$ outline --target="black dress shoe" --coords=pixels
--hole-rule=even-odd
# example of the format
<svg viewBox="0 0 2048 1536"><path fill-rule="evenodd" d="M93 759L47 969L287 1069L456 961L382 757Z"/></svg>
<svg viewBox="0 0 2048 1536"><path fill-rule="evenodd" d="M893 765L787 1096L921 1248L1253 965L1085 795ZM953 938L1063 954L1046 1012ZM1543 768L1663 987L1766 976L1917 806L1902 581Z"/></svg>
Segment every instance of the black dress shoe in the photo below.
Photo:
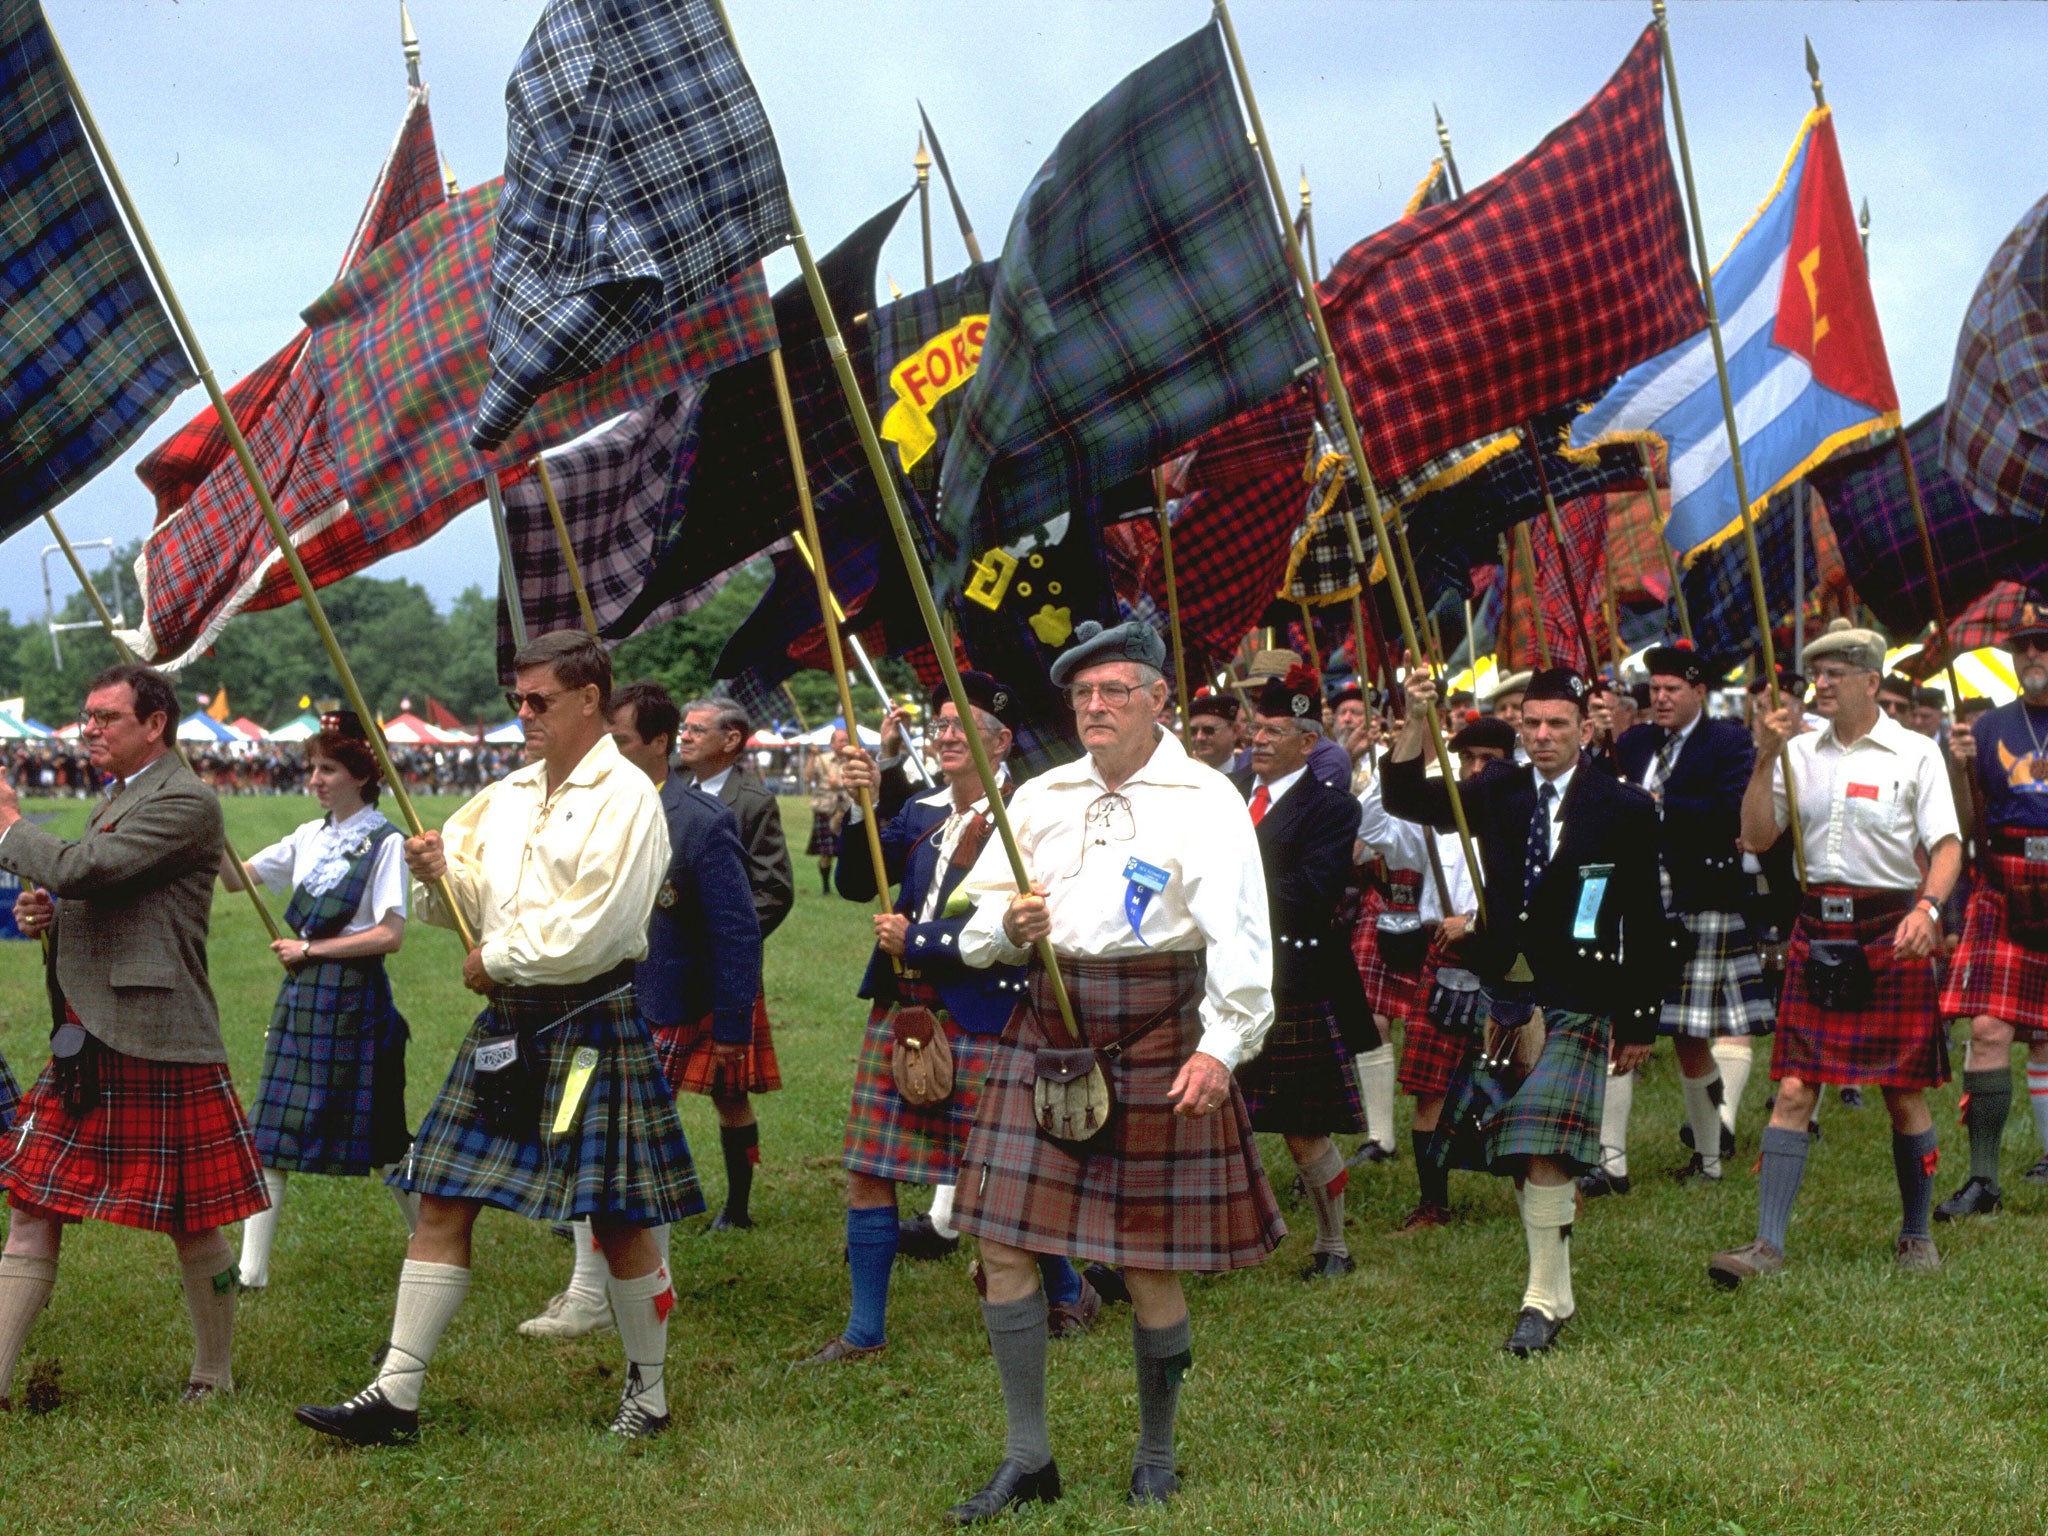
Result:
<svg viewBox="0 0 2048 1536"><path fill-rule="evenodd" d="M1395 1150L1368 1139L1346 1161L1346 1169L1355 1170L1396 1159L1397 1154Z"/></svg>
<svg viewBox="0 0 2048 1536"><path fill-rule="evenodd" d="M1733 1157L1736 1149L1736 1140L1733 1132L1723 1123L1720 1132L1720 1148L1719 1157L1725 1161ZM1696 1150L1694 1134L1690 1123L1680 1125L1679 1138L1686 1148Z"/></svg>
<svg viewBox="0 0 2048 1536"><path fill-rule="evenodd" d="M2048 1155L2044 1155L2022 1176L2027 1182L2039 1184L2048 1183Z"/></svg>
<svg viewBox="0 0 2048 1536"><path fill-rule="evenodd" d="M1354 1273L1356 1266L1355 1260L1347 1254L1315 1253L1310 1263L1299 1272L1301 1280L1312 1281L1337 1278Z"/></svg>
<svg viewBox="0 0 2048 1536"><path fill-rule="evenodd" d="M1860 1087L1851 1085L1839 1088L1838 1097L1842 1107L1849 1109L1859 1109L1864 1107L1864 1100Z"/></svg>
<svg viewBox="0 0 2048 1536"><path fill-rule="evenodd" d="M305 1426L350 1443L367 1446L396 1444L417 1438L418 1414L416 1410L398 1408L374 1385L336 1406L300 1405L295 1410L295 1418Z"/></svg>
<svg viewBox="0 0 2048 1536"><path fill-rule="evenodd" d="M1519 1314L1512 1332L1502 1346L1504 1351L1519 1358L1546 1352L1553 1347L1567 1319L1551 1319L1534 1307L1524 1307Z"/></svg>
<svg viewBox="0 0 2048 1536"><path fill-rule="evenodd" d="M1170 1469L1145 1465L1134 1466L1131 1476L1127 1504L1134 1506L1165 1504L1176 1496L1180 1489L1180 1480L1176 1472Z"/></svg>
<svg viewBox="0 0 2048 1536"><path fill-rule="evenodd" d="M937 1231L927 1212L899 1222L899 1257L922 1261L933 1261L948 1258L958 1250L959 1237L946 1238Z"/></svg>
<svg viewBox="0 0 2048 1536"><path fill-rule="evenodd" d="M1951 1197L1934 1207L1933 1216L1934 1221L1947 1223L1974 1216L1995 1214L2002 1206L2002 1197L1992 1182L1973 1174Z"/></svg>
<svg viewBox="0 0 2048 1536"><path fill-rule="evenodd" d="M719 1214L708 1227L707 1232L723 1232L735 1230L751 1230L756 1225L750 1215L735 1216L725 1209L721 1209Z"/></svg>
<svg viewBox="0 0 2048 1536"><path fill-rule="evenodd" d="M1627 1195L1633 1187L1628 1175L1614 1174L1603 1168L1595 1168L1579 1178L1578 1185L1579 1193L1588 1200L1611 1194Z"/></svg>
<svg viewBox="0 0 2048 1536"><path fill-rule="evenodd" d="M1037 1470L1030 1470L1006 1459L982 1489L948 1511L948 1518L955 1526L964 1526L996 1517L1013 1507L1032 1502L1056 1502L1062 1497L1062 1490L1056 1462L1049 1461Z"/></svg>
<svg viewBox="0 0 2048 1536"><path fill-rule="evenodd" d="M1130 1293L1119 1269L1100 1263L1090 1263L1083 1270L1082 1277L1098 1294L1103 1302L1109 1305L1130 1303Z"/></svg>

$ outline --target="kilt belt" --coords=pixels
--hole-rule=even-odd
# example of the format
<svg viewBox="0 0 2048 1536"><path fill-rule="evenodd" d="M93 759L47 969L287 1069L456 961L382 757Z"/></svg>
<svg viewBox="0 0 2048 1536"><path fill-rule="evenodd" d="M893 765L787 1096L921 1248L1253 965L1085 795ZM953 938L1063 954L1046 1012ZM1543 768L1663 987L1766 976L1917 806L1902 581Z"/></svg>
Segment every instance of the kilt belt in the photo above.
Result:
<svg viewBox="0 0 2048 1536"><path fill-rule="evenodd" d="M1933 959L1901 960L1894 953L1891 935L1917 899L1914 892L1822 884L1808 890L1788 946L1788 962L1771 1071L1774 1080L1790 1076L1820 1084L1876 1086L1912 1090L1938 1086L1949 1078L1948 1042L1940 1026L1938 984ZM1807 984L1810 945L1822 938L1855 941L1863 947L1874 985L1869 1003L1853 1010L1823 1008L1814 1001Z"/></svg>

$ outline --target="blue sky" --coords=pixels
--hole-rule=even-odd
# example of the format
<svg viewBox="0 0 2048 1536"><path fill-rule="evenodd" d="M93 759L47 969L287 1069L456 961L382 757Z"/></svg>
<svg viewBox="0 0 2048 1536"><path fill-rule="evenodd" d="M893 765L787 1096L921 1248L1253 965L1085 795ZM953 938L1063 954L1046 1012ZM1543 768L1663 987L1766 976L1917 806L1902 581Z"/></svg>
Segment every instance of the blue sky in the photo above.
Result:
<svg viewBox="0 0 2048 1536"><path fill-rule="evenodd" d="M229 382L279 347L332 276L404 106L396 0L44 0L219 377ZM2048 74L2048 6L1995 4L1753 4L1719 0L1673 6L1677 67L1710 244L1718 256L1771 185L1809 101L1800 40L1810 34L1821 60L1853 197L1871 202L1873 285L1905 411L1916 416L1944 395L1961 314L1995 244L2048 186L2039 92ZM801 218L820 251L911 183L919 96L931 112L986 251L995 254L1016 198L1066 125L1127 72L1207 19L1201 0L976 0L728 0L736 32L775 126ZM1468 187L1501 170L1598 89L1648 19L1647 3L1369 3L1365 0L1241 0L1234 12L1267 125L1289 181L1307 164L1323 260L1395 217L1436 147L1429 109L1442 107ZM542 0L413 0L438 137L464 186L502 169L505 82ZM152 514L132 464L204 401L193 389L133 451L59 509L73 538L138 537ZM418 579L438 601L497 576L489 525L479 510L376 572ZM0 606L22 619L42 612L40 524L0 547ZM898 283L915 287L922 267L913 208L883 258ZM965 261L943 199L934 199L940 273ZM786 254L770 263L776 282L795 272Z"/></svg>

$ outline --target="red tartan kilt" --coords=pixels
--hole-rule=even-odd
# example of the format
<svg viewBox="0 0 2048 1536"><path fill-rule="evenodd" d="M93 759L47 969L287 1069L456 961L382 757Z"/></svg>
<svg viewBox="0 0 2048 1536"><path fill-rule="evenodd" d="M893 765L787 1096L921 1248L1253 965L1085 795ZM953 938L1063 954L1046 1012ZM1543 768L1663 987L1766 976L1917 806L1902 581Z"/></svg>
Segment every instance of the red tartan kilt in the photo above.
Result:
<svg viewBox="0 0 2048 1536"><path fill-rule="evenodd" d="M2017 1039L2029 1044L2048 1038L2048 954L2027 949L2009 939L2006 927L2004 894L1978 882L1968 901L1961 941L1951 963L1940 1001L1940 1016L1944 1019L1989 1016L2013 1025ZM2027 868L2024 860L2001 858L2000 864L2018 870Z"/></svg>
<svg viewBox="0 0 2048 1536"><path fill-rule="evenodd" d="M15 1203L75 1220L91 1219L172 1234L201 1232L252 1216L269 1205L252 1137L225 1064L157 1062L97 1047L101 1102L80 1119L66 1114L47 1065L21 1104L11 1130L0 1142L0 1180Z"/></svg>
<svg viewBox="0 0 2048 1536"><path fill-rule="evenodd" d="M1773 1080L1791 1077L1816 1084L1863 1085L1912 1090L1938 1086L1950 1078L1946 1035L1940 1023L1938 983L1932 958L1902 963L1894 958L1889 932L1897 918L1884 925L1865 924L1863 937L1876 988L1872 1003L1855 1012L1821 1009L1807 997L1805 974L1810 938L1857 938L1856 928L1848 924L1821 924L1802 915L1790 937L1784 994L1779 1006L1771 1072ZM1834 894L1847 888L1816 887L1809 895ZM1887 936L1871 939L1874 927Z"/></svg>
<svg viewBox="0 0 2048 1536"><path fill-rule="evenodd" d="M708 1016L693 1023L670 1026L649 1026L664 1077L672 1092L710 1095L719 1087L712 1050L712 1021ZM745 1079L741 1086L748 1095L780 1090L782 1083L765 1006L765 994L757 992Z"/></svg>
<svg viewBox="0 0 2048 1536"><path fill-rule="evenodd" d="M1352 952L1369 1006L1375 1014L1388 1019L1411 1020L1425 1016L1429 982L1429 967L1427 960L1414 976L1405 976L1388 969L1378 954L1376 918L1390 908L1383 894L1369 887L1364 894L1359 918L1352 937Z"/></svg>
<svg viewBox="0 0 2048 1536"><path fill-rule="evenodd" d="M936 988L921 978L900 977L895 982L900 1002L929 1008L945 1030L954 1068L954 1089L945 1101L925 1106L908 1105L897 1092L891 1066L893 1031L889 1024L891 1005L879 1002L872 1007L858 1063L844 1139L843 1164L848 1170L895 1182L931 1185L955 1181L964 1146L975 1122L985 1082L997 1051L999 1036L966 1033L946 1012Z"/></svg>
<svg viewBox="0 0 2048 1536"><path fill-rule="evenodd" d="M1419 1099L1441 1098L1447 1094L1454 1076L1476 1049L1478 1041L1471 1037L1454 1035L1438 1028L1424 1016L1405 1020L1398 1055L1397 1082L1402 1094Z"/></svg>

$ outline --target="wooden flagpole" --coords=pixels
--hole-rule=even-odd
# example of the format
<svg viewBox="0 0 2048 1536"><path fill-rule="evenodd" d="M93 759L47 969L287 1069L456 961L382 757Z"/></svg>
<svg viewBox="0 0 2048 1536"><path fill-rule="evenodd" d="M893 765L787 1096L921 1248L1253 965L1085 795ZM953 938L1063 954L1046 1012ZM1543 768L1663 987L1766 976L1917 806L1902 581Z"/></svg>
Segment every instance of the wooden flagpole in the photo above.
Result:
<svg viewBox="0 0 2048 1536"><path fill-rule="evenodd" d="M1714 291L1711 257L1707 246L1685 128L1669 30L1666 0L1652 0L1652 11L1658 35L1696 252L1699 260L1701 286L1731 457L1731 465L1759 635L1760 648L1772 712L1782 707L1777 660L1761 560L1751 511L1738 422ZM1789 829L1801 884L1806 883L1803 839L1789 747L1781 752L1781 768L1786 782Z"/></svg>
<svg viewBox="0 0 2048 1536"><path fill-rule="evenodd" d="M915 172L920 218L924 284L928 288L935 284L934 256L930 199L930 173L932 161L921 132L913 162Z"/></svg>
<svg viewBox="0 0 2048 1536"><path fill-rule="evenodd" d="M1297 604L1302 614L1305 638L1309 651L1309 658L1312 669L1320 676L1323 670L1323 666L1310 607L1305 601Z"/></svg>
<svg viewBox="0 0 2048 1536"><path fill-rule="evenodd" d="M1439 109L1433 104L1436 131L1444 161L1446 174L1454 199L1463 196L1462 183L1452 148L1450 133Z"/></svg>
<svg viewBox="0 0 2048 1536"><path fill-rule="evenodd" d="M509 536L509 530L497 473L490 469L483 478L500 563L500 586L507 607L509 627L514 647L524 647L528 638Z"/></svg>
<svg viewBox="0 0 2048 1536"><path fill-rule="evenodd" d="M1316 277L1321 271L1316 249L1316 241L1312 205L1312 195L1304 164L1301 169L1299 191L1301 216L1307 244L1307 251L1311 276Z"/></svg>
<svg viewBox="0 0 2048 1536"><path fill-rule="evenodd" d="M1653 533L1665 563L1672 596L1672 604L1677 611L1683 636L1689 644L1694 640L1693 628L1682 588L1681 575L1664 530L1664 518L1659 502L1653 457L1647 443L1639 441L1637 445L1644 480L1645 492L1649 499Z"/></svg>
<svg viewBox="0 0 2048 1536"><path fill-rule="evenodd" d="M1586 660L1587 674L1598 671L1599 661L1585 619L1584 604L1571 572L1571 559L1564 527L1550 484L1546 467L1536 437L1535 424L1532 420L1523 429L1524 442L1534 465L1568 600L1571 606L1573 619Z"/></svg>
<svg viewBox="0 0 2048 1536"><path fill-rule="evenodd" d="M52 48L75 110L183 344L216 411L217 417L304 603L350 705L362 721L372 751L412 836L421 836L427 830L390 755L377 718L367 702L319 600L313 582L279 514L250 449L187 317L79 86L63 48L52 30ZM478 944L445 876L433 884L467 952ZM519 612L516 600L511 605L515 617Z"/></svg>
<svg viewBox="0 0 2048 1536"><path fill-rule="evenodd" d="M115 619L88 574L54 511L46 510L43 516L78 581L85 591L97 618L122 659L128 663L140 660L119 635ZM248 879L244 863L224 833L223 839L224 851L236 870L239 884L245 889L270 940L274 942L284 937L272 913L252 881ZM169 744L171 752L189 769L190 765L176 736L177 719L169 721Z"/></svg>
<svg viewBox="0 0 2048 1536"><path fill-rule="evenodd" d="M1214 0L1214 12L1229 51L1254 141L1267 175L1269 190L1307 314L1317 338L1327 394L1337 410L1379 550L1390 551L1387 521L1368 463L1360 430L1337 361L1305 254L1286 213L1285 192L1226 1ZM1478 891L1480 866L1436 704L1432 701L1427 711L1428 728L1467 865ZM1389 571L1397 613L1411 660L1424 655L1409 600L1390 557ZM1355 515L1346 500L1339 501L1355 566L1363 573L1368 569Z"/></svg>
<svg viewBox="0 0 2048 1536"><path fill-rule="evenodd" d="M1604 612L1609 631L1613 663L1618 683L1622 665L1626 656L1626 649L1619 627L1619 608L1618 583L1615 576L1612 545L1613 518L1610 511L1604 517L1602 557L1605 591Z"/></svg>
<svg viewBox="0 0 2048 1536"><path fill-rule="evenodd" d="M1187 676L1183 635L1180 620L1170 521L1164 471L1155 467L1153 475L1173 659L1177 713L1184 738L1189 726L1189 680Z"/></svg>
<svg viewBox="0 0 2048 1536"><path fill-rule="evenodd" d="M920 100L918 104L921 124L933 158L944 182L962 239L971 262L978 266L984 262L985 258L953 179L940 142Z"/></svg>
<svg viewBox="0 0 2048 1536"><path fill-rule="evenodd" d="M535 457L534 466L584 626L593 637L598 635L598 626L579 563L576 557L545 458L543 454Z"/></svg>
<svg viewBox="0 0 2048 1536"><path fill-rule="evenodd" d="M1547 670L1554 664L1547 634L1547 626L1540 597L1532 542L1526 522L1516 523L1514 536L1519 565L1525 584L1538 656L1541 665Z"/></svg>

